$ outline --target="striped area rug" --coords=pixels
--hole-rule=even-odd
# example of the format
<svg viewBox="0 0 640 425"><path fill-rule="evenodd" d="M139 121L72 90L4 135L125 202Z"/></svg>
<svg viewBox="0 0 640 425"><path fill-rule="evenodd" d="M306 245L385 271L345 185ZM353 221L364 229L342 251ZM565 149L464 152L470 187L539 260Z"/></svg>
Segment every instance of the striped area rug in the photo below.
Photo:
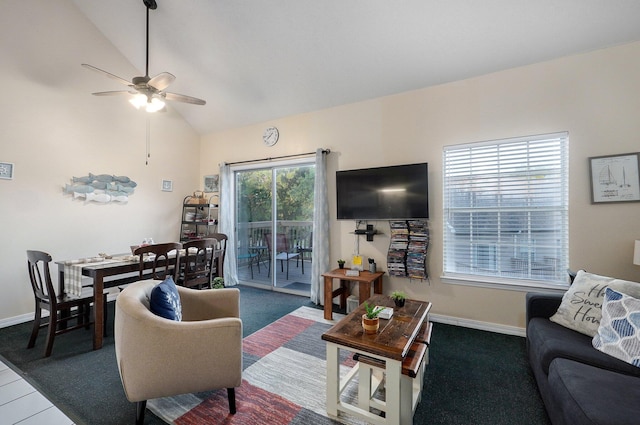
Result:
<svg viewBox="0 0 640 425"><path fill-rule="evenodd" d="M169 424L183 425L192 424L281 425L336 424L363 425L362 421L352 418L340 416L337 420L328 418L325 411L326 371L326 347L321 335L344 316L334 313L334 321L323 320L323 310L306 307L302 307L243 339L243 383L236 391L237 414L229 414L226 389L209 392L149 400L147 406L152 412ZM341 350L342 360L341 376L354 364L349 354ZM343 397L353 399L357 393L357 383L353 383L343 392Z"/></svg>

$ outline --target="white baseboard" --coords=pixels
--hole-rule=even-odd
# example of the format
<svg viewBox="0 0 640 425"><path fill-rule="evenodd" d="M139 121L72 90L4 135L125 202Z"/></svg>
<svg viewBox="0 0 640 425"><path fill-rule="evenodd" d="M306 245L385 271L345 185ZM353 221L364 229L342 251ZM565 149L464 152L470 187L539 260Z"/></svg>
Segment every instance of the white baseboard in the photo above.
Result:
<svg viewBox="0 0 640 425"><path fill-rule="evenodd" d="M510 335L525 337L527 331L523 328L486 322L437 314L429 314L430 320L434 322L459 326L475 329ZM30 321L34 319L33 312L21 315L3 319L0 319L0 328L3 328ZM109 301L113 300L111 294L109 297Z"/></svg>
<svg viewBox="0 0 640 425"><path fill-rule="evenodd" d="M0 320L0 328L3 328L23 323L28 322L34 320L34 313L28 313L21 315L3 319Z"/></svg>
<svg viewBox="0 0 640 425"><path fill-rule="evenodd" d="M435 314L429 314L430 321L434 322L459 326L498 333L523 337L526 337L526 330L523 328L512 326L480 321Z"/></svg>
<svg viewBox="0 0 640 425"><path fill-rule="evenodd" d="M6 318L4 319L0 319L0 329L3 328L23 323L28 322L34 320L34 312L30 313L27 313L17 316ZM114 301L117 297L117 293L108 293L107 298L108 302ZM48 317L49 311L43 309L42 317Z"/></svg>

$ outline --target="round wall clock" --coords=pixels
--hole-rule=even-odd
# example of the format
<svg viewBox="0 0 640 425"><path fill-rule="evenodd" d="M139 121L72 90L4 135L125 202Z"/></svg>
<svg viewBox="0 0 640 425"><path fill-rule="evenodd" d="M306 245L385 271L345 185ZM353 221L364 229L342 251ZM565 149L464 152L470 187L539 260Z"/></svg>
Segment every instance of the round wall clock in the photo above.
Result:
<svg viewBox="0 0 640 425"><path fill-rule="evenodd" d="M279 138L279 132L277 128L275 127L269 127L267 128L266 128L263 134L263 141L266 146L272 146L276 144Z"/></svg>

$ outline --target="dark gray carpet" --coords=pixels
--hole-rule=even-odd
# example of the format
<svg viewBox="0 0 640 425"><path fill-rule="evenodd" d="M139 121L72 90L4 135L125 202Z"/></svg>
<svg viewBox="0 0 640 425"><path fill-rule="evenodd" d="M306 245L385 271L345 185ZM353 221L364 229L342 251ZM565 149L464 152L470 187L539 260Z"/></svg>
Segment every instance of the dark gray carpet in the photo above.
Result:
<svg viewBox="0 0 640 425"><path fill-rule="evenodd" d="M427 368L423 398L414 417L414 424L482 425L517 424L545 425L549 423L526 360L524 338L508 336L435 323L432 339L431 362ZM135 406L126 400L117 370L112 337L113 321L113 305L109 305L109 325L111 333L101 350L92 351L91 332L79 330L57 337L51 358L43 358L44 331L39 337L34 349L26 350L31 328L31 322L0 329L0 355L23 373L24 377L44 394L77 424L134 424ZM245 337L301 306L314 306L307 298L241 286L241 314ZM164 423L147 410L145 423L157 425Z"/></svg>
<svg viewBox="0 0 640 425"><path fill-rule="evenodd" d="M311 287L309 283L297 282L293 282L291 283L286 285L281 288L289 290L305 291L309 293Z"/></svg>

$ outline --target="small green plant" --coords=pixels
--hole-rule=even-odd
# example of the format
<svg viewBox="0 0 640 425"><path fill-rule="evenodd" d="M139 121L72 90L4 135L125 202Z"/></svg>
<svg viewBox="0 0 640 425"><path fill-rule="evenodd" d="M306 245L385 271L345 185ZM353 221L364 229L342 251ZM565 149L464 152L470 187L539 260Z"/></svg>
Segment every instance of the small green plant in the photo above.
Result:
<svg viewBox="0 0 640 425"><path fill-rule="evenodd" d="M406 298L406 294L404 292L400 291L393 291L390 296L394 301L398 300L398 301L407 299Z"/></svg>
<svg viewBox="0 0 640 425"><path fill-rule="evenodd" d="M368 304L365 300L364 306L365 310L365 314L368 319L374 319L378 317L378 315L385 309L382 307L377 307L372 304Z"/></svg>
<svg viewBox="0 0 640 425"><path fill-rule="evenodd" d="M224 278L222 277L216 277L213 280L212 284L211 282L211 289L220 289L225 287L224 282Z"/></svg>
<svg viewBox="0 0 640 425"><path fill-rule="evenodd" d="M340 259L338 260L337 261L337 262L339 266L339 268L343 268L345 264L345 260L341 259Z"/></svg>

